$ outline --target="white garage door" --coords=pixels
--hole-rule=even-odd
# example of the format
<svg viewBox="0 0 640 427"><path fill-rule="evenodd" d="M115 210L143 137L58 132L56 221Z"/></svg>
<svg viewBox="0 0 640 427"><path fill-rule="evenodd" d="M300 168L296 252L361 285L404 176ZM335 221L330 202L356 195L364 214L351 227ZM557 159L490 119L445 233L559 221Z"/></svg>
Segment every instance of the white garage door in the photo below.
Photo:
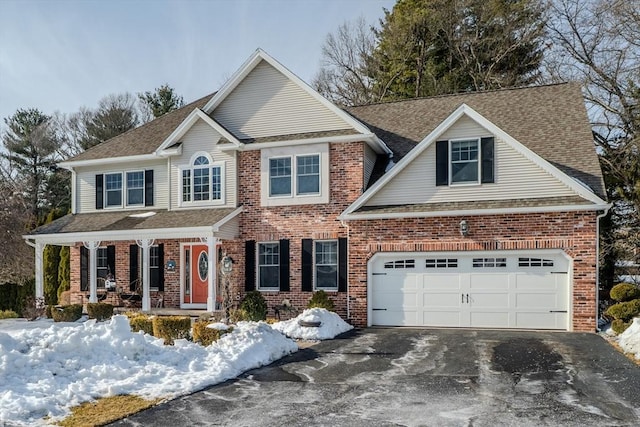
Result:
<svg viewBox="0 0 640 427"><path fill-rule="evenodd" d="M370 280L370 302L369 313L372 325L512 328L551 329L568 329L569 294L568 275L569 263L565 256L558 252L534 251L523 253L486 252L478 253L404 253L378 254L369 262Z"/></svg>

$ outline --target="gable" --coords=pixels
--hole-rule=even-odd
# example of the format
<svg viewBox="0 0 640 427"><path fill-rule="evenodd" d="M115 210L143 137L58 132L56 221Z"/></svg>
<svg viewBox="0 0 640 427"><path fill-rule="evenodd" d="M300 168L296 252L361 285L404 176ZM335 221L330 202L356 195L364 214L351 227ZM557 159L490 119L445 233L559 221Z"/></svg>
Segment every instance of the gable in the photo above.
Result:
<svg viewBox="0 0 640 427"><path fill-rule="evenodd" d="M353 127L266 61L262 60L227 96L210 115L239 139L258 138L279 135L288 135L348 129Z"/></svg>
<svg viewBox="0 0 640 427"><path fill-rule="evenodd" d="M471 201L519 199L550 197L568 197L575 196L576 192L538 165L533 162L504 141L496 136L466 115L464 115L437 139L442 140L465 138L478 138L491 136L495 137L494 148L494 160L495 182L470 185L436 186L436 143L431 144L396 175L363 206L374 206Z"/></svg>

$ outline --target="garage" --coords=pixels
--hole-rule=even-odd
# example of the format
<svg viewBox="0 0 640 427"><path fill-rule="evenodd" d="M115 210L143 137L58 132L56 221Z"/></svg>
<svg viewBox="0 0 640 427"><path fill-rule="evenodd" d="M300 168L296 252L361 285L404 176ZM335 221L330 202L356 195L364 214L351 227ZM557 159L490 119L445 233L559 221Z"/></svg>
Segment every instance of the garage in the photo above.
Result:
<svg viewBox="0 0 640 427"><path fill-rule="evenodd" d="M561 251L544 251L481 252L452 252L433 253L427 252L381 253L374 255L368 264L369 278L369 317L371 325L392 326L476 327L484 328L553 329L567 330L569 326L569 258Z"/></svg>

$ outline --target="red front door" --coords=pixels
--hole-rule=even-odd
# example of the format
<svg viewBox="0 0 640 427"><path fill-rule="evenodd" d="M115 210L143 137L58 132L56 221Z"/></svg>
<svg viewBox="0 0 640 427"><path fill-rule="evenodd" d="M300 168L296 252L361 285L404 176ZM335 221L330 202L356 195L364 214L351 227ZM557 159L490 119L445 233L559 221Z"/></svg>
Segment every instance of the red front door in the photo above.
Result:
<svg viewBox="0 0 640 427"><path fill-rule="evenodd" d="M192 245L183 247L185 252L184 257L186 263L185 274L184 304L206 304L208 295L208 277L209 273L208 264L208 249L207 245Z"/></svg>

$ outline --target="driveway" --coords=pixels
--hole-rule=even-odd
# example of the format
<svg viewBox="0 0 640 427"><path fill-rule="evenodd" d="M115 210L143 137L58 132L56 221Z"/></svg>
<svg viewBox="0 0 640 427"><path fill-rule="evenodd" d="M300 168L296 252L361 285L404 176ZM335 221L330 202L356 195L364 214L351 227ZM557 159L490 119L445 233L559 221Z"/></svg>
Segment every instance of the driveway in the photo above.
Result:
<svg viewBox="0 0 640 427"><path fill-rule="evenodd" d="M319 343L266 367L247 372L239 378L172 401L132 416L113 425L201 426L210 425L255 426L487 426L623 426L640 425L640 368L621 355L598 335L577 333L437 329L370 328L349 333L339 339Z"/></svg>

